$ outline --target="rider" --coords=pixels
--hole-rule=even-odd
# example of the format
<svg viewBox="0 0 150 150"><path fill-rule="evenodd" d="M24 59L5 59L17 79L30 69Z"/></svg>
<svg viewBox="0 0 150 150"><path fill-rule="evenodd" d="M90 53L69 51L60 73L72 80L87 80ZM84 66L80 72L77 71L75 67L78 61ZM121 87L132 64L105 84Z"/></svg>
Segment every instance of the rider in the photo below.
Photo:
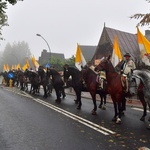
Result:
<svg viewBox="0 0 150 150"><path fill-rule="evenodd" d="M106 82L106 75L105 71L100 71L95 73L97 74L96 80L99 84L99 87L103 90L105 90L104 82ZM95 66L93 66L91 62L87 62L89 63L87 64L90 69L94 71Z"/></svg>
<svg viewBox="0 0 150 150"><path fill-rule="evenodd" d="M124 55L125 59L121 67L121 75L122 73L121 79L123 86L126 87L125 92L127 93L129 89L128 84L128 80L127 79L128 77L136 67L134 62L131 58L131 55L128 53L127 53Z"/></svg>

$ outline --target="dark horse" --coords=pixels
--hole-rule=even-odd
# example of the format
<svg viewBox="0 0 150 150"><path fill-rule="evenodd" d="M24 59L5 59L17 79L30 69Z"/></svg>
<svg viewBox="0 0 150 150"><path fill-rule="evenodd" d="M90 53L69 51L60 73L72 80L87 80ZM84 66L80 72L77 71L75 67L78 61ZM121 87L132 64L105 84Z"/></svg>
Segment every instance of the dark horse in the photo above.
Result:
<svg viewBox="0 0 150 150"><path fill-rule="evenodd" d="M47 92L48 79L47 78L46 73L43 67L41 66L40 65L38 69L39 81L39 85L42 85L43 87L44 93L43 97L46 98L48 97Z"/></svg>
<svg viewBox="0 0 150 150"><path fill-rule="evenodd" d="M99 94L101 98L102 101L104 97L104 101L106 101L106 92L101 90L98 90L98 88L99 84L96 81L97 74L93 71L87 67L86 67L81 71L80 72L77 68L73 67L70 67L66 64L64 67L64 79L66 82L71 75L72 79L72 86L76 94L78 104L77 109L81 109L82 104L81 99L81 93L82 91L89 92L91 93L89 94L91 94L94 106L94 110L93 108L92 113L94 116L96 113L97 108L96 101L96 94ZM85 81L86 87L83 85L83 81Z"/></svg>
<svg viewBox="0 0 150 150"><path fill-rule="evenodd" d="M47 71L47 76L48 78L52 77L52 85L55 90L57 99L55 101L58 103L62 102L61 101L61 93L63 96L64 99L66 95L65 96L64 85L64 81L63 81L61 76L58 71L57 71L54 69L52 69L48 68Z"/></svg>
<svg viewBox="0 0 150 150"><path fill-rule="evenodd" d="M126 93L124 91L121 80L121 75L118 73L117 73L110 60L109 61L110 57L110 55L106 60L106 58L101 61L99 65L95 67L95 68L96 71L100 71L105 70L106 72L107 88L108 93L110 94L114 105L115 114L113 118L113 121L116 121L116 123L121 123L121 115L123 110L124 110L126 99L125 100L125 95Z"/></svg>
<svg viewBox="0 0 150 150"><path fill-rule="evenodd" d="M38 73L35 71L26 69L24 73L24 74L28 80L28 81L31 85L29 93L32 94L30 93L34 94L39 93L40 83L39 84L40 80L39 82L40 79Z"/></svg>

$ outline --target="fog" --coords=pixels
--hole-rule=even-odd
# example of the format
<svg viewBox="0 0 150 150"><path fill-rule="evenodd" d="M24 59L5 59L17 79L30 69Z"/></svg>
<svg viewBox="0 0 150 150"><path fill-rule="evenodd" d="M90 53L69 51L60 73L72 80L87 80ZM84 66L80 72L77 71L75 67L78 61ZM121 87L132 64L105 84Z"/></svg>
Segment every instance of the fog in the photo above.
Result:
<svg viewBox="0 0 150 150"><path fill-rule="evenodd" d="M3 51L7 43L13 44L14 42L23 41L27 42L29 45L31 53L37 58L41 55L41 50L45 49L51 52L60 53L64 53L65 58L69 58L73 55L75 55L77 44L86 45L91 45L96 46L98 43L105 23L106 27L108 27L131 33L136 33L136 26L139 20L132 19L128 18L135 13L148 13L149 11L150 4L144 0L108 0L24 0L23 2L19 2L13 6L10 5L7 10L8 20L9 26L3 28L2 33L6 41L1 41L0 51ZM35 35L38 33L42 35L48 43L51 49L49 50L48 46L44 40L40 37ZM140 27L140 29L144 35L144 30L149 28L147 27Z"/></svg>

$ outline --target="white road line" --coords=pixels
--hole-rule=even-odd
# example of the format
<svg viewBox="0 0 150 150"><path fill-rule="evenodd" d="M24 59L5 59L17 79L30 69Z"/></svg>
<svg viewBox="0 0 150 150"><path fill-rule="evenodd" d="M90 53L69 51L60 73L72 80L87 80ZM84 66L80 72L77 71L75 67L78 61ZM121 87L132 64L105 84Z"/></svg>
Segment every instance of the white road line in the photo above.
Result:
<svg viewBox="0 0 150 150"><path fill-rule="evenodd" d="M143 109L134 107L132 108L130 108L134 110L143 111ZM148 109L147 112L150 112Z"/></svg>
<svg viewBox="0 0 150 150"><path fill-rule="evenodd" d="M51 104L44 101L40 99L36 98L35 98L24 92L21 93L16 91L12 91L15 92L20 95L23 96L30 98L39 103L56 111L76 121L80 123L85 125L86 126L91 128L105 135L114 134L116 134L116 132L114 132L106 128L92 122L81 117L67 111Z"/></svg>

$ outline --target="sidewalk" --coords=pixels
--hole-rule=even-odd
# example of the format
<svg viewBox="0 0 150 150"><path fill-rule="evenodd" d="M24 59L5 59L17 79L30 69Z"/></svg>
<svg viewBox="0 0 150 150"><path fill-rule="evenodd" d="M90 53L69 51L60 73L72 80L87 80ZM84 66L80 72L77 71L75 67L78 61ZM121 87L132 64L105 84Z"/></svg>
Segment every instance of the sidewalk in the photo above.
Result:
<svg viewBox="0 0 150 150"><path fill-rule="evenodd" d="M138 98L137 100L135 96L134 98L127 98L126 106L127 105L133 107L143 108L142 104ZM92 99L90 93L88 92L82 92L81 95L81 97L88 98L88 99ZM73 89L72 90L68 88L66 89L65 90L66 94L75 95L75 93ZM112 103L112 99L111 99L110 95L108 95L106 101L108 103ZM100 99L99 95L96 95L96 98L99 102L100 100Z"/></svg>

